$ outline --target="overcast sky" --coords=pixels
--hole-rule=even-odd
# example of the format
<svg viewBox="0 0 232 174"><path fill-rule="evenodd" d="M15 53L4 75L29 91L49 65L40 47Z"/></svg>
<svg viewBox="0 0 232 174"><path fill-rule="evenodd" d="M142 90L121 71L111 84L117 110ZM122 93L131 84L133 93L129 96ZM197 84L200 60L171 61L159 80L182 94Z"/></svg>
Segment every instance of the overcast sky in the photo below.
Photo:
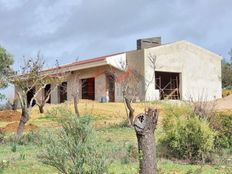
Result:
<svg viewBox="0 0 232 174"><path fill-rule="evenodd" d="M14 68L18 68L24 56L35 56L39 50L46 60L47 66L53 66L57 58L61 64L75 61L77 58L82 59L135 49L137 39L146 37L161 36L164 43L171 42L178 40L187 40L206 48L228 59L228 53L232 45L232 0L131 0L30 0L0 0L0 45L8 50L14 56L15 62Z"/></svg>

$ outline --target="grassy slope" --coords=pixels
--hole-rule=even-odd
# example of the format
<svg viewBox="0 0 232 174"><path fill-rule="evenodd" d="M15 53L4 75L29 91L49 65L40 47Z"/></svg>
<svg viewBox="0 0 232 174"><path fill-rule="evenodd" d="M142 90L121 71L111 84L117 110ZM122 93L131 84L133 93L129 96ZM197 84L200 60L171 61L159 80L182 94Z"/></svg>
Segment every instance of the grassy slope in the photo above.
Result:
<svg viewBox="0 0 232 174"><path fill-rule="evenodd" d="M57 170L51 167L44 165L37 160L36 156L40 149L34 145L25 145L17 146L17 152L12 152L12 145L0 145L0 161L5 160L11 161L10 166L5 169L3 173L10 174L34 174L45 173L52 174L58 173ZM105 129L97 132L103 141L108 142L109 146L121 147L125 144L130 143L136 145L136 139L133 131L129 128L111 128L109 129ZM201 167L197 165L187 165L175 163L171 161L165 160L161 160L158 164L161 169L163 173L171 174L175 173L176 174L184 174L190 170L195 170ZM109 174L136 174L138 170L138 163L136 162L128 164L118 160L114 160L109 168ZM203 174L216 174L220 173L223 174L223 168L215 166L203 166L202 171L203 169Z"/></svg>
<svg viewBox="0 0 232 174"><path fill-rule="evenodd" d="M128 128L121 128L117 127L113 128L106 128L126 119L125 109L123 103L113 103L104 104L100 103L88 102L85 101L80 103L80 110L82 114L91 114L95 116L94 120L94 126L98 128L97 132L99 137L102 141L106 142L108 146L113 146L116 148L124 148L125 145L130 144L136 146L136 138L134 133L132 129ZM8 167L4 169L4 173L9 174L23 174L28 173L32 174L41 173L58 173L57 170L51 167L44 165L37 160L36 156L40 149L36 145L17 146L17 152L12 152L11 150L12 146L8 144L6 145L0 145L0 162L3 160L7 160L11 162ZM158 164L162 171L162 173L169 173L171 174L176 173L180 174L185 173L191 169L195 170L200 168L200 166L194 165L188 165L180 164L165 160L161 160ZM114 174L134 174L138 173L138 163L136 162L126 164L121 161L117 160L113 160L109 168L109 173ZM57 126L57 123L52 118L43 116L39 114L37 108L34 108L32 111L31 118L29 122L37 125L41 127L50 127ZM223 168L215 166L203 166L203 173L206 174L223 173ZM144 104L134 104L137 113L143 112ZM45 108L46 111L57 106L51 105ZM72 108L71 104L63 104L64 107L68 107ZM162 111L161 116L162 118Z"/></svg>

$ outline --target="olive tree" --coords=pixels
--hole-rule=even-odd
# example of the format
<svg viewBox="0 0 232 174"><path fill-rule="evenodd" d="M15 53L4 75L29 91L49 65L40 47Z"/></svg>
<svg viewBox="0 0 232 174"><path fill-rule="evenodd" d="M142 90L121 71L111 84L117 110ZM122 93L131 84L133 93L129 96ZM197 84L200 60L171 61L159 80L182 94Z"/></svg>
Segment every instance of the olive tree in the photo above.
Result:
<svg viewBox="0 0 232 174"><path fill-rule="evenodd" d="M36 58L30 58L24 61L24 64L20 67L20 71L12 76L9 77L10 82L15 86L19 102L20 103L22 112L21 117L17 131L17 138L21 137L22 134L26 123L28 122L30 114L31 109L34 104L39 103L38 98L38 97L47 84L52 84L50 83L58 84L57 82L64 76L60 74L55 72L56 68L55 69L53 73L45 73L42 71L44 66L44 62L39 53ZM28 98L27 95L29 93L33 94L31 98ZM44 102L43 105L44 107Z"/></svg>

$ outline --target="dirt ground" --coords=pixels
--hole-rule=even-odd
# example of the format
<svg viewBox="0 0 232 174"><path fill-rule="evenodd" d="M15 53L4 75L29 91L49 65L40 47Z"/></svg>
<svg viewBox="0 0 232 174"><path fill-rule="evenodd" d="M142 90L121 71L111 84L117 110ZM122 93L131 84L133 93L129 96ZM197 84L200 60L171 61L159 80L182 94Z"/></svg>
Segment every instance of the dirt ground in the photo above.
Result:
<svg viewBox="0 0 232 174"><path fill-rule="evenodd" d="M8 122L10 123L3 127L0 127L0 131L7 132L16 132L17 128L19 124L20 116L21 118L21 113L17 111L7 110L3 111L0 111L0 121L3 122ZM25 131L28 131L38 128L38 126L31 124L27 124L25 127Z"/></svg>
<svg viewBox="0 0 232 174"><path fill-rule="evenodd" d="M19 121L21 116L21 113L17 111L7 110L3 110L5 111L0 111L0 121L7 122Z"/></svg>
<svg viewBox="0 0 232 174"><path fill-rule="evenodd" d="M220 110L232 110L232 94L228 96L221 99L216 100L215 103L215 109Z"/></svg>
<svg viewBox="0 0 232 174"><path fill-rule="evenodd" d="M5 132L16 132L19 124L19 122L12 122L14 123L10 123L5 126L6 127L2 127L1 126L0 131ZM32 124L28 124L26 125L24 130L27 131L33 130L38 128L38 126Z"/></svg>

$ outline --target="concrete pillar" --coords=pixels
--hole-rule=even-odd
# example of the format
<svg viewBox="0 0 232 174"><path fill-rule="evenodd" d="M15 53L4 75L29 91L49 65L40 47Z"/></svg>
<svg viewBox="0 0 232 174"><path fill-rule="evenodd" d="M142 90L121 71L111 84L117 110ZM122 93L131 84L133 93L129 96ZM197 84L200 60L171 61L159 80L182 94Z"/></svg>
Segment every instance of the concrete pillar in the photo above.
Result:
<svg viewBox="0 0 232 174"><path fill-rule="evenodd" d="M58 104L59 102L58 88L57 86L52 92L51 95L51 103L54 104ZM54 87L53 83L51 86L51 89L55 88Z"/></svg>
<svg viewBox="0 0 232 174"><path fill-rule="evenodd" d="M95 78L95 100L100 102L101 101L101 97L105 97L106 95L106 76L103 72L103 74L99 75Z"/></svg>

